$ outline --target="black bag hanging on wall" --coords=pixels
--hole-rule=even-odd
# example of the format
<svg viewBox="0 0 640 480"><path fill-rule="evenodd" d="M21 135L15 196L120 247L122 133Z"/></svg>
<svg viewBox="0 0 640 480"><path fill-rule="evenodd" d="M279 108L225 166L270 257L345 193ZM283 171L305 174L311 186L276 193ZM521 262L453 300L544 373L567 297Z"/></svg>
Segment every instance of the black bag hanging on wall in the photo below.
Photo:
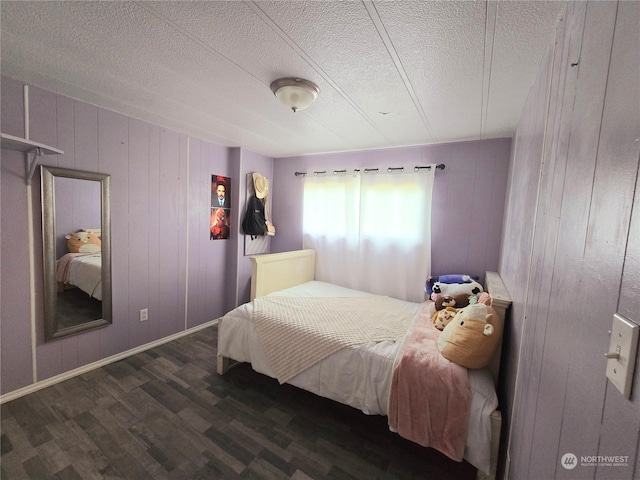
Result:
<svg viewBox="0 0 640 480"><path fill-rule="evenodd" d="M261 236L265 235L266 227L266 223L264 205L261 199L259 199L256 195L252 195L249 200L247 207L245 217L242 223L242 228L245 235L250 235L252 240L257 236Z"/></svg>

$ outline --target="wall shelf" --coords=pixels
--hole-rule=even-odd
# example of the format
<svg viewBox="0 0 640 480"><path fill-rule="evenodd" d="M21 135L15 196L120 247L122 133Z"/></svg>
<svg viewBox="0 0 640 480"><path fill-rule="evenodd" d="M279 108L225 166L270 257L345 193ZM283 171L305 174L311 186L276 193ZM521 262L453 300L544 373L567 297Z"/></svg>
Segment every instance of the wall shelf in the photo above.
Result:
<svg viewBox="0 0 640 480"><path fill-rule="evenodd" d="M46 155L51 154L65 154L62 150L36 142L7 134L0 133L1 143L1 148L18 151L29 152L35 149L41 149L42 153Z"/></svg>
<svg viewBox="0 0 640 480"><path fill-rule="evenodd" d="M25 152L26 154L27 165L25 167L26 173L25 178L27 185L31 185L31 180L35 171L37 159L43 155L64 154L64 151L50 146L8 134L0 133L1 145L2 149Z"/></svg>

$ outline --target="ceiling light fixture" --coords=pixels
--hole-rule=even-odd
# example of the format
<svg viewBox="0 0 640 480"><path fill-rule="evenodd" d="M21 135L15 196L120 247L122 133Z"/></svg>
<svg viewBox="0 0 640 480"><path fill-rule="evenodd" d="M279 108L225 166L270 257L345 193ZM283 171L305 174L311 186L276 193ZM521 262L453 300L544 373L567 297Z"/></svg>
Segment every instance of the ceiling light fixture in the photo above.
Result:
<svg viewBox="0 0 640 480"><path fill-rule="evenodd" d="M311 81L303 79L290 77L275 80L271 85L271 89L276 97L278 98L294 112L305 109L310 106L320 93L319 87Z"/></svg>

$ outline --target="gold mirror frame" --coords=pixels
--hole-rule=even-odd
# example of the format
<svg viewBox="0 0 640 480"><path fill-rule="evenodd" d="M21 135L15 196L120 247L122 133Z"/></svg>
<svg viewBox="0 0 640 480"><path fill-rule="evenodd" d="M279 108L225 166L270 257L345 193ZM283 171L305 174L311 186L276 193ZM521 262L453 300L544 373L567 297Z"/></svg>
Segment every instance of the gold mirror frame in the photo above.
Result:
<svg viewBox="0 0 640 480"><path fill-rule="evenodd" d="M41 191L42 213L43 251L44 281L44 310L45 342L103 327L112 324L111 248L110 235L110 175L69 169L45 166L41 166ZM58 287L56 277L56 252L55 177L63 177L73 179L96 181L100 183L101 199L101 256L102 318L67 327L59 327L56 313L58 300Z"/></svg>

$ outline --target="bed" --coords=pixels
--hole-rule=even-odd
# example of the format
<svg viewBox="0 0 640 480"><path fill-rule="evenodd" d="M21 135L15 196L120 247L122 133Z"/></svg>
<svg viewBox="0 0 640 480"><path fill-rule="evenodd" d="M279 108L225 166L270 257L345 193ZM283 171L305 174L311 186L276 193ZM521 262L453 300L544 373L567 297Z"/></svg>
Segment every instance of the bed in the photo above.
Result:
<svg viewBox="0 0 640 480"><path fill-rule="evenodd" d="M283 377L280 370L276 373L258 338L254 316L265 300L270 302L293 301L298 298L312 298L315 302L336 297L343 299L352 298L356 301L369 301L373 295L315 280L315 250L301 250L252 257L251 301L233 310L220 319L218 329L218 373L222 375L236 362L247 362L256 371L316 394L356 408L367 414L387 415L389 411L389 396L394 365L405 341L371 341L338 350L298 374ZM489 367L478 370L469 370L469 384L471 395L467 436L464 448L464 458L478 469L478 479L495 479L501 420L495 388L499 366L500 351L497 351ZM486 272L485 288L492 297L494 308L503 321L510 299L499 276L494 272ZM396 300L399 311L416 318L423 305Z"/></svg>
<svg viewBox="0 0 640 480"><path fill-rule="evenodd" d="M69 285L77 287L86 293L91 297L101 301L102 299L102 263L101 252L88 254L84 253L68 253L62 256L56 263L56 279L63 288L67 288Z"/></svg>

